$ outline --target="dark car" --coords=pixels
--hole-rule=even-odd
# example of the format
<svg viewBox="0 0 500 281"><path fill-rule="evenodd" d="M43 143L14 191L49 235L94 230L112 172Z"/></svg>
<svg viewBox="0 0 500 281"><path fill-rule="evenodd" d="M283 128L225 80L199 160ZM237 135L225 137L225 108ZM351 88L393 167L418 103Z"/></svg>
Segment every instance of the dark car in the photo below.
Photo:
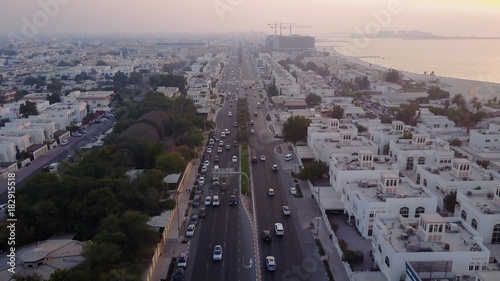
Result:
<svg viewBox="0 0 500 281"><path fill-rule="evenodd" d="M218 163L220 160L219 161L219 156L215 156L213 160L214 163Z"/></svg>
<svg viewBox="0 0 500 281"><path fill-rule="evenodd" d="M237 205L237 197L234 195L232 195L229 200L229 204L232 205Z"/></svg>
<svg viewBox="0 0 500 281"><path fill-rule="evenodd" d="M275 163L272 167L272 171L277 172L278 171L278 167Z"/></svg>
<svg viewBox="0 0 500 281"><path fill-rule="evenodd" d="M206 209L207 208L204 207L200 208L198 215L199 218L203 218L206 217Z"/></svg>
<svg viewBox="0 0 500 281"><path fill-rule="evenodd" d="M258 162L257 157L253 156L255 157L252 157L252 163L257 163Z"/></svg>
<svg viewBox="0 0 500 281"><path fill-rule="evenodd" d="M176 268L173 276L173 280L176 281L181 281L183 280L184 270L183 268L179 267L177 268Z"/></svg>
<svg viewBox="0 0 500 281"><path fill-rule="evenodd" d="M190 220L189 224L192 224L197 225L198 221L198 215L192 215Z"/></svg>
<svg viewBox="0 0 500 281"><path fill-rule="evenodd" d="M271 242L271 231L269 230L264 230L262 234L262 238L264 242Z"/></svg>

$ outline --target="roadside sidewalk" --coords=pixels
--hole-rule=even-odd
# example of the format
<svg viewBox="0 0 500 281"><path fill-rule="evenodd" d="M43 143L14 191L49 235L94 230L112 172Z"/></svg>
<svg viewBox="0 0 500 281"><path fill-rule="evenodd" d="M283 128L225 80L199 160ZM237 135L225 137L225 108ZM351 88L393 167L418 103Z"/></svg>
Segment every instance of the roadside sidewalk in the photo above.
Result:
<svg viewBox="0 0 500 281"><path fill-rule="evenodd" d="M326 255L322 256L322 260L327 260L333 276L335 280L350 280L346 271L342 264L341 258L338 253L327 229L323 216L320 220L316 219L319 215L319 206L314 198L317 196L310 188L306 181L299 181L300 188L304 197L297 200L303 200L314 201L313 205L318 208L313 212L300 212L299 216L305 226L310 223L313 223L315 228L313 231L314 236L320 239L322 245Z"/></svg>
<svg viewBox="0 0 500 281"><path fill-rule="evenodd" d="M185 189L191 189L196 179L196 170L200 164L199 159L196 159L187 173L184 183L179 188L179 192L177 200L177 209L179 212L173 212L174 217L167 233L167 235L161 256L159 257L157 265L153 273L152 281L160 281L166 278L172 258L176 257L181 253L188 252L189 247L189 243L182 244L184 237L184 230L186 226L185 222L187 218L186 215L186 210L188 209L189 199L189 194Z"/></svg>

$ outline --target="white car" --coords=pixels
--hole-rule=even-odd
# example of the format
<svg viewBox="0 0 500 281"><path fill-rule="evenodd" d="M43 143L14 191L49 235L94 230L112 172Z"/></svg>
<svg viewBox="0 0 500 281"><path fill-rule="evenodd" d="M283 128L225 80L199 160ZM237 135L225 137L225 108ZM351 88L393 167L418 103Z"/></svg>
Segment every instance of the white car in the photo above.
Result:
<svg viewBox="0 0 500 281"><path fill-rule="evenodd" d="M203 163L203 165L208 167L210 163L210 161L209 160L205 160Z"/></svg>
<svg viewBox="0 0 500 281"><path fill-rule="evenodd" d="M59 143L63 146L64 146L68 144L70 142L67 140L63 140Z"/></svg>
<svg viewBox="0 0 500 281"><path fill-rule="evenodd" d="M232 115L232 113L230 112L228 112L228 117L231 117Z"/></svg>
<svg viewBox="0 0 500 281"><path fill-rule="evenodd" d="M280 223L275 223L274 227L275 229L275 234L278 236L283 236L284 234L284 228L282 224Z"/></svg>
<svg viewBox="0 0 500 281"><path fill-rule="evenodd" d="M207 207L208 206L211 205L212 200L211 196L206 196L204 203Z"/></svg>
<svg viewBox="0 0 500 281"><path fill-rule="evenodd" d="M203 164L201 171L201 173L206 173L208 169L208 166L204 165Z"/></svg>
<svg viewBox="0 0 500 281"><path fill-rule="evenodd" d="M226 135L230 135L230 131L228 129L224 129L226 130L224 131Z"/></svg>
<svg viewBox="0 0 500 281"><path fill-rule="evenodd" d="M274 189L270 188L268 190L268 195L270 196L274 196Z"/></svg>
<svg viewBox="0 0 500 281"><path fill-rule="evenodd" d="M204 176L200 176L200 178L198 180L198 184L201 186L203 186L205 182L205 177Z"/></svg>
<svg viewBox="0 0 500 281"><path fill-rule="evenodd" d="M224 146L224 141L220 140L222 141L219 141L219 146Z"/></svg>
<svg viewBox="0 0 500 281"><path fill-rule="evenodd" d="M207 154L211 154L212 152L212 148L208 147L210 148L207 148L206 152Z"/></svg>
<svg viewBox="0 0 500 281"><path fill-rule="evenodd" d="M255 132L254 129L251 129L250 132L252 134L256 133Z"/></svg>
<svg viewBox="0 0 500 281"><path fill-rule="evenodd" d="M213 260L215 261L219 261L222 260L223 250L222 251L222 246L220 245L216 245L214 248L213 256Z"/></svg>
<svg viewBox="0 0 500 281"><path fill-rule="evenodd" d="M297 191L295 187L291 187L290 190L291 195L297 195Z"/></svg>
<svg viewBox="0 0 500 281"><path fill-rule="evenodd" d="M260 158L261 161L265 161L266 159L265 155L262 155Z"/></svg>
<svg viewBox="0 0 500 281"><path fill-rule="evenodd" d="M274 257L272 256L267 256L266 259L266 267L268 271L275 271L276 269L276 262Z"/></svg>
<svg viewBox="0 0 500 281"><path fill-rule="evenodd" d="M237 158L237 156L233 156L232 158L232 162L235 163L238 161Z"/></svg>
<svg viewBox="0 0 500 281"><path fill-rule="evenodd" d="M284 215L288 216L292 214L291 213L289 206L282 206L282 210Z"/></svg>
<svg viewBox="0 0 500 281"><path fill-rule="evenodd" d="M186 237L190 237L194 236L195 226L194 224L190 224L187 228L186 233Z"/></svg>
<svg viewBox="0 0 500 281"><path fill-rule="evenodd" d="M219 196L218 195L214 195L213 198L212 202L212 206L219 206L220 204Z"/></svg>

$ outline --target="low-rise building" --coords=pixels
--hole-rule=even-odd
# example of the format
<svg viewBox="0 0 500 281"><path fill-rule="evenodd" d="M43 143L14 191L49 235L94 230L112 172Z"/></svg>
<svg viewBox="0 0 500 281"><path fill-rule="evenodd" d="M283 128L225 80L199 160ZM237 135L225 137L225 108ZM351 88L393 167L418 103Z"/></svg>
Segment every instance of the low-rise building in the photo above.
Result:
<svg viewBox="0 0 500 281"><path fill-rule="evenodd" d="M459 218L444 218L435 213L425 213L416 218L404 218L397 214L378 214L375 220L372 242L372 251L375 263L380 270L386 275L389 281L397 281L410 272L413 276L408 280L424 280L452 278L463 275L472 276L477 271L486 270L489 263L490 252L483 244L483 239L480 234L469 226L461 223Z"/></svg>
<svg viewBox="0 0 500 281"><path fill-rule="evenodd" d="M449 147L448 142L438 139L429 139L427 134L413 134L411 139L391 139L389 142L389 156L396 161L401 170L414 171L420 165L439 163L445 161L451 163L454 153Z"/></svg>
<svg viewBox="0 0 500 281"><path fill-rule="evenodd" d="M500 125L494 123L490 123L488 129L472 130L470 131L470 135L469 148L477 152L500 151Z"/></svg>

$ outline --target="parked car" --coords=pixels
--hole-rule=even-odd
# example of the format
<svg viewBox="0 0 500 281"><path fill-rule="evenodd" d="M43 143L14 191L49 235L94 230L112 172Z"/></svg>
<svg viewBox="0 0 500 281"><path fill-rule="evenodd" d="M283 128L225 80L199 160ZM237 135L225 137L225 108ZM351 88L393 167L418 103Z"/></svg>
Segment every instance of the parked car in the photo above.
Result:
<svg viewBox="0 0 500 281"><path fill-rule="evenodd" d="M188 225L186 232L186 237L190 237L194 236L194 232L196 227L194 224L189 224L191 225Z"/></svg>
<svg viewBox="0 0 500 281"><path fill-rule="evenodd" d="M211 205L212 201L212 200L211 196L206 196L204 203L207 207L208 206Z"/></svg>
<svg viewBox="0 0 500 281"><path fill-rule="evenodd" d="M265 155L261 155L260 159L261 161L265 161L266 159Z"/></svg>
<svg viewBox="0 0 500 281"><path fill-rule="evenodd" d="M63 146L67 145L69 142L68 140L62 140L60 144Z"/></svg>
<svg viewBox="0 0 500 281"><path fill-rule="evenodd" d="M258 162L257 157L253 156L255 157L252 157L252 163L257 163Z"/></svg>
<svg viewBox="0 0 500 281"><path fill-rule="evenodd" d="M187 266L187 257L186 253L182 253L178 256L177 263L177 267L184 268L188 267Z"/></svg>
<svg viewBox="0 0 500 281"><path fill-rule="evenodd" d="M200 208L198 215L199 218L203 218L206 217L206 209L207 208L204 207Z"/></svg>
<svg viewBox="0 0 500 281"><path fill-rule="evenodd" d="M213 197L212 204L214 206L219 206L220 204L219 196L218 195L214 195Z"/></svg>
<svg viewBox="0 0 500 281"><path fill-rule="evenodd" d="M233 156L232 158L232 162L235 163L238 161L237 158L237 156Z"/></svg>
<svg viewBox="0 0 500 281"><path fill-rule="evenodd" d="M198 215L192 215L190 220L189 224L197 225L198 221Z"/></svg>
<svg viewBox="0 0 500 281"><path fill-rule="evenodd" d="M173 279L175 281L182 281L183 279L184 273L184 269L180 267L176 268L174 272Z"/></svg>

